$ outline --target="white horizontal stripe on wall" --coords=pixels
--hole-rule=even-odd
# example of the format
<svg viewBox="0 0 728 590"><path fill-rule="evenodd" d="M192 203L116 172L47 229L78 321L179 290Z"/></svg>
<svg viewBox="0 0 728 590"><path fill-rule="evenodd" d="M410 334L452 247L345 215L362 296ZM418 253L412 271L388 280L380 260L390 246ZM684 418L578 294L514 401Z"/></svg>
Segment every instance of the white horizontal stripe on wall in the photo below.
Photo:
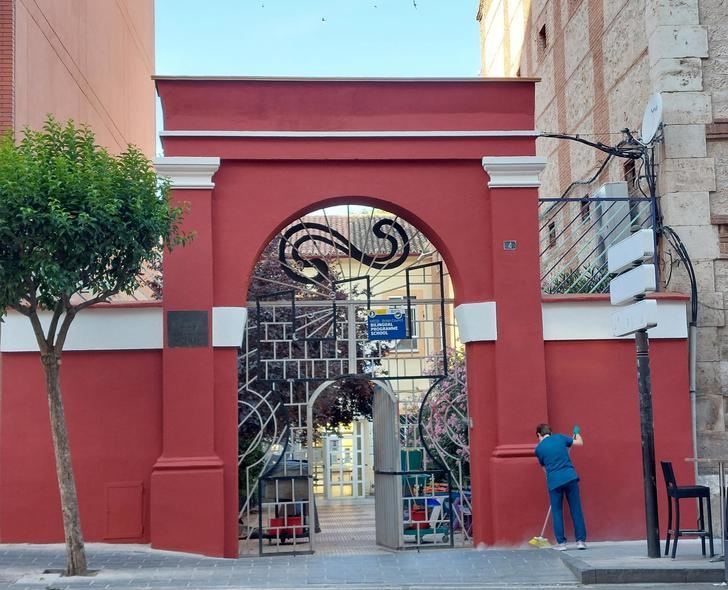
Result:
<svg viewBox="0 0 728 590"><path fill-rule="evenodd" d="M71 325L63 351L106 350L146 350L163 348L163 310L162 306L138 307L97 307L85 310L79 313ZM240 307L214 307L212 311L212 342L214 347L241 347L247 317L247 309ZM16 312L12 311L7 314L4 324L0 324L0 352L37 352L38 348L35 336L28 318ZM41 325L47 330L51 317L51 312L40 312Z"/></svg>
<svg viewBox="0 0 728 590"><path fill-rule="evenodd" d="M98 308L81 311L76 317L70 327L63 351L104 350L128 350L161 349L163 345L163 307L142 308L138 307ZM16 312L10 311L0 329L0 352L27 352L39 350L33 330L28 318ZM43 327L47 330L52 316L51 312L42 312L39 314Z"/></svg>
<svg viewBox="0 0 728 590"><path fill-rule="evenodd" d="M64 350L69 351L96 350L132 350L161 349L163 345L163 307L110 307L84 310L76 318L71 326ZM616 308L605 301L595 302L548 302L542 304L543 332L545 341L590 340L612 340L612 314ZM481 302L459 305L455 312L462 342L497 341L496 302ZM212 308L213 332L212 341L214 347L236 347L241 345L247 317L247 308ZM0 352L38 352L38 346L28 318L11 310L0 325ZM649 337L658 339L687 338L687 310L685 301L658 300L658 326L648 331ZM41 321L46 329L52 314L41 312Z"/></svg>
<svg viewBox="0 0 728 590"><path fill-rule="evenodd" d="M542 304L543 332L545 341L586 340L606 340L617 339L612 333L612 313L621 308L611 305L609 301L585 302L547 302ZM687 338L687 310L685 301L667 300L658 300L657 310L658 318L658 325L647 332L652 339ZM619 338L634 339L633 335Z"/></svg>

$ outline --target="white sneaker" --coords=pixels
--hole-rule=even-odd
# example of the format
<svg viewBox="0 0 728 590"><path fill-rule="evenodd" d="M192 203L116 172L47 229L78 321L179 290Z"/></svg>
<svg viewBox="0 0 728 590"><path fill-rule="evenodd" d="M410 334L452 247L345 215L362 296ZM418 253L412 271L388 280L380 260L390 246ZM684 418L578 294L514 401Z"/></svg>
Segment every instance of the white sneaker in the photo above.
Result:
<svg viewBox="0 0 728 590"><path fill-rule="evenodd" d="M586 550L587 548L587 546L585 542L583 541L577 541L576 546L577 549L580 550Z"/></svg>
<svg viewBox="0 0 728 590"><path fill-rule="evenodd" d="M567 546L566 543L559 543L553 546L553 548L554 550L559 551L565 551L567 550Z"/></svg>

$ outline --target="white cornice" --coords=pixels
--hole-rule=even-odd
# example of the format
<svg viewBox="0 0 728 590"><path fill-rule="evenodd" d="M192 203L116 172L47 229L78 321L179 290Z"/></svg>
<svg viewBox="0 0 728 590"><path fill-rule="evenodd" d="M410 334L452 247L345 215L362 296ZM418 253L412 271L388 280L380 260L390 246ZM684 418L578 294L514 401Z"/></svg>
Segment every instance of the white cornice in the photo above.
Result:
<svg viewBox="0 0 728 590"><path fill-rule="evenodd" d="M506 156L504 157L483 157L482 162L483 167L490 179L487 185L491 188L520 187L540 187L539 175L546 165L548 159L537 156Z"/></svg>
<svg viewBox="0 0 728 590"><path fill-rule="evenodd" d="M366 130L354 131L303 131L281 130L168 130L159 132L161 137L231 137L254 138L423 138L496 137L535 137L540 134L535 130L411 130L407 131L399 130L375 131Z"/></svg>
<svg viewBox="0 0 728 590"><path fill-rule="evenodd" d="M158 175L169 178L172 184L172 188L183 189L210 189L215 187L212 178L220 166L220 158L216 157L157 157L153 162Z"/></svg>

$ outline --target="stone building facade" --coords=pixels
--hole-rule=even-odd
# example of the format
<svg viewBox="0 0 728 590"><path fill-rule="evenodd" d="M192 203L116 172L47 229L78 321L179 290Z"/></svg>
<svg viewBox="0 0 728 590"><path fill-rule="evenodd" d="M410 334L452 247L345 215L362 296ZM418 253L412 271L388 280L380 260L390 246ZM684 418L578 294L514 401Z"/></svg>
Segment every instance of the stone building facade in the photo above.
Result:
<svg viewBox="0 0 728 590"><path fill-rule="evenodd" d="M621 129L639 130L649 96L660 92L663 103L664 139L656 153L659 200L664 222L680 234L696 270L699 298L697 349L697 444L699 456L728 456L728 330L726 326L726 305L728 293L728 3L723 0L480 0L478 15L481 27L483 54L481 75L541 77L536 92L536 118L539 131L575 134L613 145L622 139ZM542 177L541 196L559 197L573 181L592 177L605 157L603 153L575 142L542 138L538 140L538 152L550 161ZM687 274L667 244L661 244L661 276L666 290L689 293ZM611 181L631 181L624 161L615 160L578 196L593 194L601 184ZM523 30L522 38L514 39L513 30Z"/></svg>
<svg viewBox="0 0 728 590"><path fill-rule="evenodd" d="M0 0L0 131L11 129L19 131L25 127L39 128L49 113L61 120L70 119L91 125L99 143L114 151L119 151L129 143L137 144L150 158L155 152L155 92L152 77L154 70L154 0L120 2L109 0Z"/></svg>

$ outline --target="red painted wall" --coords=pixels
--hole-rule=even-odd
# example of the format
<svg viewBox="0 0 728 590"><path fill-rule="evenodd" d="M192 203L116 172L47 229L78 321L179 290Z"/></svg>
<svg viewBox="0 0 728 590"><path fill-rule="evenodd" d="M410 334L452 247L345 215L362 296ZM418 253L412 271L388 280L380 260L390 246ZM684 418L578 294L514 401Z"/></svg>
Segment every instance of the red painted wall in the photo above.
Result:
<svg viewBox="0 0 728 590"><path fill-rule="evenodd" d="M495 300L498 306L498 341L468 344L475 540L488 543L521 543L539 530L547 504L544 478L533 456L536 423L547 420L567 433L575 421L583 427L586 446L573 452L581 476L590 538L634 538L643 535L641 461L633 343L617 341L543 342L538 264L537 196L535 187L488 189L482 156L534 154L534 137L425 137L332 138L208 137L166 137L166 156L214 156L223 159L213 189L175 191L175 198L192 204L186 223L198 233L196 241L165 256L165 311L194 310L212 313L213 306L244 306L249 275L263 247L291 219L322 206L340 203L372 205L398 214L422 231L442 253L452 277L457 303ZM235 349L213 349L211 344L197 348L168 348L153 352L67 353L64 357L63 380L85 532L90 540L108 539L108 526L122 529L135 509L136 482L142 486L142 532L125 540L148 540L156 547L232 557L237 555L237 381ZM533 124L533 82L449 81L343 81L159 80L167 130L530 130ZM58 541L62 537L41 368L36 354L7 354L3 356L0 409L0 541ZM689 481L690 429L686 341L654 341L652 358L658 457L672 457L680 480ZM517 239L518 250L503 250L505 239ZM113 505L111 523L106 522L107 497Z"/></svg>
<svg viewBox="0 0 728 590"><path fill-rule="evenodd" d="M580 476L583 501L590 538L604 540L645 538L644 500L640 436L640 424L634 341L585 341L581 342L546 342L549 417L555 430L570 434L573 424L579 424L583 431L585 446L572 450L572 459ZM655 452L661 532L663 536L666 523L666 504L664 483L659 460L672 460L678 482L688 485L694 481L692 463L685 462L685 458L693 456L690 425L691 418L686 340L653 340L650 344L650 354L655 434ZM545 487L534 492L546 510L547 502Z"/></svg>
<svg viewBox="0 0 728 590"><path fill-rule="evenodd" d="M269 243L275 233L298 216L326 205L343 204L371 205L399 215L422 231L436 246L448 265L459 302L490 295L490 245L486 238L491 224L488 197L484 190L484 173L478 161L440 161L428 163L399 161L379 163L338 162L334 165L324 162L232 162L225 163L215 178L217 185L214 198L213 225L215 229L213 248L214 253L215 306L242 305L247 291L247 281L263 247ZM241 230L241 223L250 216L255 211L254 221Z"/></svg>
<svg viewBox="0 0 728 590"><path fill-rule="evenodd" d="M248 278L263 247L292 219L323 206L342 204L372 205L399 215L422 231L436 246L448 265L458 302L492 300L497 286L504 294L519 274L510 272L499 281L493 278L492 228L495 224L525 245L504 267L524 269L524 259L534 255L537 238L535 189L517 190L503 196L499 220L492 217L492 203L481 161L484 155L531 155L536 151L533 136L481 136L317 137L211 136L199 135L162 137L166 156L210 156L222 159L211 197L175 190L177 199L191 201L192 215L205 222L197 228L204 240L191 246L212 259L207 266L198 264L187 249L172 253L165 261L166 284L185 284L184 305L204 310L210 286L208 280L190 280L191 274L214 277L213 306L244 306ZM533 81L497 82L482 80L415 81L299 80L159 80L157 84L164 108L166 131L265 131L442 131L533 130ZM222 456L233 456L233 449L219 446L234 444L234 432L216 445L224 464L225 497L230 497L235 465ZM483 373L478 394L497 403L496 378L476 365L473 371ZM541 311L536 257L528 263L529 300ZM225 508L225 547L232 547L236 513L231 502ZM215 379L233 383L235 364L216 361ZM186 415L183 402L175 402L178 408L165 409L165 425L177 430L173 416ZM164 538L152 539L152 545L170 547L170 538L189 533L165 526ZM196 541L201 550L217 555L214 537ZM502 348L498 356L501 365L517 353ZM172 302L165 301L165 309L181 309L179 296ZM215 386L215 405L220 408L223 390ZM165 350L165 370L177 361ZM534 397L545 396L543 384L534 390ZM477 440L496 442L495 436L476 436ZM493 444L476 451L488 457ZM215 428L227 428L217 413ZM487 498L482 477L477 484ZM176 502L165 494L164 506ZM478 524L481 536L492 534ZM478 419L483 435L488 425ZM539 328L533 332L538 350ZM205 220L211 202L210 224ZM540 380L537 374L522 381ZM475 518L485 519L486 509ZM520 298L510 296L515 307ZM523 213L531 222L521 223Z"/></svg>
<svg viewBox="0 0 728 590"><path fill-rule="evenodd" d="M111 352L67 352L63 355L62 385L73 463L76 476L83 530L88 541L132 542L149 542L149 494L151 470L161 451L161 351L115 351ZM0 410L0 542L63 542L63 533L45 390L45 382L38 353L3 353L2 372Z"/></svg>
<svg viewBox="0 0 728 590"><path fill-rule="evenodd" d="M494 81L481 78L428 80L406 79L373 80L359 79L181 79L158 77L157 88L163 103L165 129L192 130L351 130L454 130L533 129L534 115L534 80L527 79L503 81Z"/></svg>

